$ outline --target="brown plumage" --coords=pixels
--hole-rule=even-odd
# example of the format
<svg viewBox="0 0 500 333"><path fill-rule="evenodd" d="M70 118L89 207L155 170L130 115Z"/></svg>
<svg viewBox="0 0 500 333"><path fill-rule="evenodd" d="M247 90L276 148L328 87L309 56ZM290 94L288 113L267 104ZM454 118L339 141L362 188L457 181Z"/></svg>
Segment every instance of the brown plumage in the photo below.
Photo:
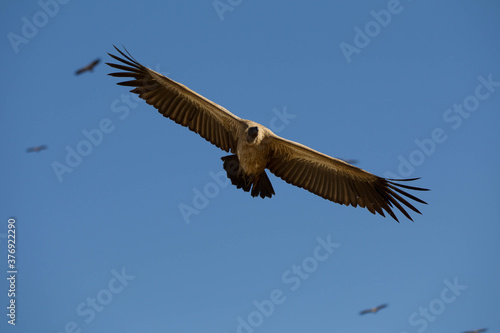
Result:
<svg viewBox="0 0 500 333"><path fill-rule="evenodd" d="M364 310L360 312L360 315L362 315L370 313L376 313L380 310L387 307L389 305L385 304L383 304L376 307L369 309Z"/></svg>
<svg viewBox="0 0 500 333"><path fill-rule="evenodd" d="M87 71L88 71L92 72L94 68L98 63L99 65L100 59L97 59L93 61L93 62L86 66L80 69L75 72L75 75L79 75Z"/></svg>
<svg viewBox="0 0 500 333"><path fill-rule="evenodd" d="M39 145L41 146L30 147L26 149L28 153L29 152L41 152L39 151L47 149L47 145Z"/></svg>
<svg viewBox="0 0 500 333"><path fill-rule="evenodd" d="M481 333L487 331L487 328L481 328L483 329L479 329L473 330L465 331L462 333Z"/></svg>
<svg viewBox="0 0 500 333"><path fill-rule="evenodd" d="M373 214L377 213L385 217L384 211L398 221L392 209L393 205L411 220L404 206L421 214L406 198L425 204L422 200L408 193L402 189L423 191L427 189L405 185L400 183L414 180L419 178L394 180L382 178L335 158L323 154L301 144L281 138L265 127L252 121L239 118L221 106L207 99L186 87L140 64L127 51L127 55L115 47L122 57L108 54L121 64L106 63L110 66L121 71L108 74L115 77L132 78L132 80L117 83L121 85L135 87L130 91L137 94L149 104L154 106L163 115L199 134L203 138L225 151L234 154L222 158L224 168L232 184L248 192L253 196L270 197L275 193L265 171L265 168L288 183L305 189L328 200L341 204L367 208Z"/></svg>

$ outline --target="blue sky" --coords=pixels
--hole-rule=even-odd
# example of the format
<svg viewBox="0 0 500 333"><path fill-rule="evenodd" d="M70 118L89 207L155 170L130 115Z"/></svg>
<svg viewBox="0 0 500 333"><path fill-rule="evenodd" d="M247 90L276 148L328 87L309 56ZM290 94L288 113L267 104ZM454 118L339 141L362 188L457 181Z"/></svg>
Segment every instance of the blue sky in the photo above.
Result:
<svg viewBox="0 0 500 333"><path fill-rule="evenodd" d="M500 329L497 306L500 295L500 214L498 208L500 124L500 3L496 1L338 1L334 2L194 1L43 1L1 2L0 27L3 39L0 50L3 99L0 136L2 154L0 247L2 276L7 277L7 226L9 217L16 217L16 328L7 323L8 281L0 282L1 332L289 332L456 332L488 326L492 333ZM138 61L184 84L240 116L268 126L278 134L332 156L358 160L359 167L381 176L422 177L415 185L432 189L420 196L430 205L417 205L423 215L413 214L414 223L399 215L401 223L370 214L367 210L334 204L269 175L277 195L271 199L253 198L220 178L224 153L193 133L158 114L154 108L134 98L108 74L112 45L125 46ZM97 58L104 60L90 73L74 76L74 71ZM375 315L358 316L360 310L385 303L390 305ZM46 151L27 154L26 147L48 144ZM84 156L66 161L71 150L83 152ZM183 217L180 207L191 207L196 213ZM53 165L66 166L59 178Z"/></svg>

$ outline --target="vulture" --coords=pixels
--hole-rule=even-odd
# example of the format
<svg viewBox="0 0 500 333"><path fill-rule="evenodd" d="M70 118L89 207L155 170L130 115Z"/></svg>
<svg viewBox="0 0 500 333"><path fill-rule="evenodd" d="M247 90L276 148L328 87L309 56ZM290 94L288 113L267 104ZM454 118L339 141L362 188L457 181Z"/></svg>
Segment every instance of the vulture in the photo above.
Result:
<svg viewBox="0 0 500 333"><path fill-rule="evenodd" d="M394 220L399 221L393 210L395 206L406 218L413 221L406 209L422 214L407 199L426 204L426 202L407 192L407 190L424 191L428 189L411 186L403 183L420 179L388 179L377 176L343 161L326 155L299 143L291 141L276 135L269 129L258 123L240 118L221 106L211 101L185 86L141 64L125 49L121 51L115 46L116 51L122 56L107 54L120 63L105 63L120 71L107 74L114 77L131 79L116 84L133 88L131 91L154 107L164 116L189 129L219 148L231 154L222 158L223 166L232 184L250 193L254 197L269 198L276 193L264 169L266 169L286 182L309 191L325 199L348 206L365 208L373 214L377 213L384 217L386 211Z"/></svg>
<svg viewBox="0 0 500 333"><path fill-rule="evenodd" d="M41 146L30 147L25 150L29 153L30 152L41 152L39 151L47 149L47 146L45 145L39 145Z"/></svg>
<svg viewBox="0 0 500 333"><path fill-rule="evenodd" d="M479 333L487 331L487 328L481 328L483 329L479 329L473 330L465 331L462 333Z"/></svg>
<svg viewBox="0 0 500 333"><path fill-rule="evenodd" d="M360 312L360 315L362 315L370 313L376 313L380 310L387 307L389 305L385 304L383 304L376 307L369 309L364 310Z"/></svg>
<svg viewBox="0 0 500 333"><path fill-rule="evenodd" d="M100 59L97 59L93 61L93 62L86 66L82 68L77 70L75 73L75 75L79 75L83 73L88 71L92 72L94 68L98 63L99 65Z"/></svg>

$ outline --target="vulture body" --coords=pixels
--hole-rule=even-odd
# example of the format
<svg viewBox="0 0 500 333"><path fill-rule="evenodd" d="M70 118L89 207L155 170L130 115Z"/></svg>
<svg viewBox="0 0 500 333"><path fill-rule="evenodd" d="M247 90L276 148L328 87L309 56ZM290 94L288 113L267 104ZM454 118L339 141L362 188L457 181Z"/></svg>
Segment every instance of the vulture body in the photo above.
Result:
<svg viewBox="0 0 500 333"><path fill-rule="evenodd" d="M362 315L370 313L376 313L380 310L387 307L389 305L385 304L383 304L376 307L370 309L362 310L360 313L360 315Z"/></svg>
<svg viewBox="0 0 500 333"><path fill-rule="evenodd" d="M115 77L132 79L117 84L134 88L130 92L137 94L166 117L188 128L216 146L232 155L222 157L223 165L232 184L256 197L271 197L275 193L265 169L291 184L307 190L323 198L340 204L364 207L374 214L378 213L385 217L384 211L399 222L392 209L393 205L408 218L412 220L405 207L421 214L406 198L425 204L422 200L405 191L410 190L423 191L427 189L407 185L399 182L412 181L419 178L394 180L379 177L336 158L323 154L301 144L277 136L269 129L255 122L238 117L219 105L209 100L181 84L140 64L125 49L125 53L115 47L122 57L107 53L114 59L120 62L106 64L121 71L108 74Z"/></svg>
<svg viewBox="0 0 500 333"><path fill-rule="evenodd" d="M48 148L47 147L46 145L39 145L41 146L30 147L25 150L29 153L30 152L39 152Z"/></svg>

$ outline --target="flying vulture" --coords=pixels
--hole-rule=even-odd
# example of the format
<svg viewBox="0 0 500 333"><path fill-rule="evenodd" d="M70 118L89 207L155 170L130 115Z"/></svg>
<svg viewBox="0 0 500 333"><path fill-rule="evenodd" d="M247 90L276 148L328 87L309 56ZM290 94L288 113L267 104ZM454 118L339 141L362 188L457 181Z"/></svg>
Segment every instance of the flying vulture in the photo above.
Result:
<svg viewBox="0 0 500 333"><path fill-rule="evenodd" d="M487 331L487 328L483 328L481 329L471 330L463 332L464 333L479 333Z"/></svg>
<svg viewBox="0 0 500 333"><path fill-rule="evenodd" d="M373 215L377 213L385 217L384 211L399 222L393 211L393 205L410 220L412 219L405 209L408 208L417 213L421 214L406 198L423 204L427 203L404 190L424 191L428 189L411 186L401 183L419 179L387 179L377 176L343 161L323 154L299 143L294 142L275 135L271 130L253 121L240 118L219 105L205 98L187 87L140 64L125 49L126 54L115 47L122 57L107 53L114 59L121 63L106 63L121 72L110 73L111 77L132 78L117 85L134 87L131 92L137 94L149 104L154 106L164 116L193 131L219 148L233 154L221 158L228 177L234 186L261 198L270 197L275 193L265 169L289 183L309 191L328 200L345 205L359 206L368 209Z"/></svg>
<svg viewBox="0 0 500 333"><path fill-rule="evenodd" d="M75 72L75 75L79 75L87 71L88 71L92 72L94 68L98 63L99 65L100 59L97 59L93 61L93 62L86 66L80 69Z"/></svg>
<svg viewBox="0 0 500 333"><path fill-rule="evenodd" d="M41 152L39 151L47 149L47 145L39 145L41 146L30 147L26 149L28 153L31 152Z"/></svg>
<svg viewBox="0 0 500 333"><path fill-rule="evenodd" d="M387 304L383 304L373 308L364 310L360 312L360 315L362 315L370 313L376 313L380 310L387 307L388 306Z"/></svg>

